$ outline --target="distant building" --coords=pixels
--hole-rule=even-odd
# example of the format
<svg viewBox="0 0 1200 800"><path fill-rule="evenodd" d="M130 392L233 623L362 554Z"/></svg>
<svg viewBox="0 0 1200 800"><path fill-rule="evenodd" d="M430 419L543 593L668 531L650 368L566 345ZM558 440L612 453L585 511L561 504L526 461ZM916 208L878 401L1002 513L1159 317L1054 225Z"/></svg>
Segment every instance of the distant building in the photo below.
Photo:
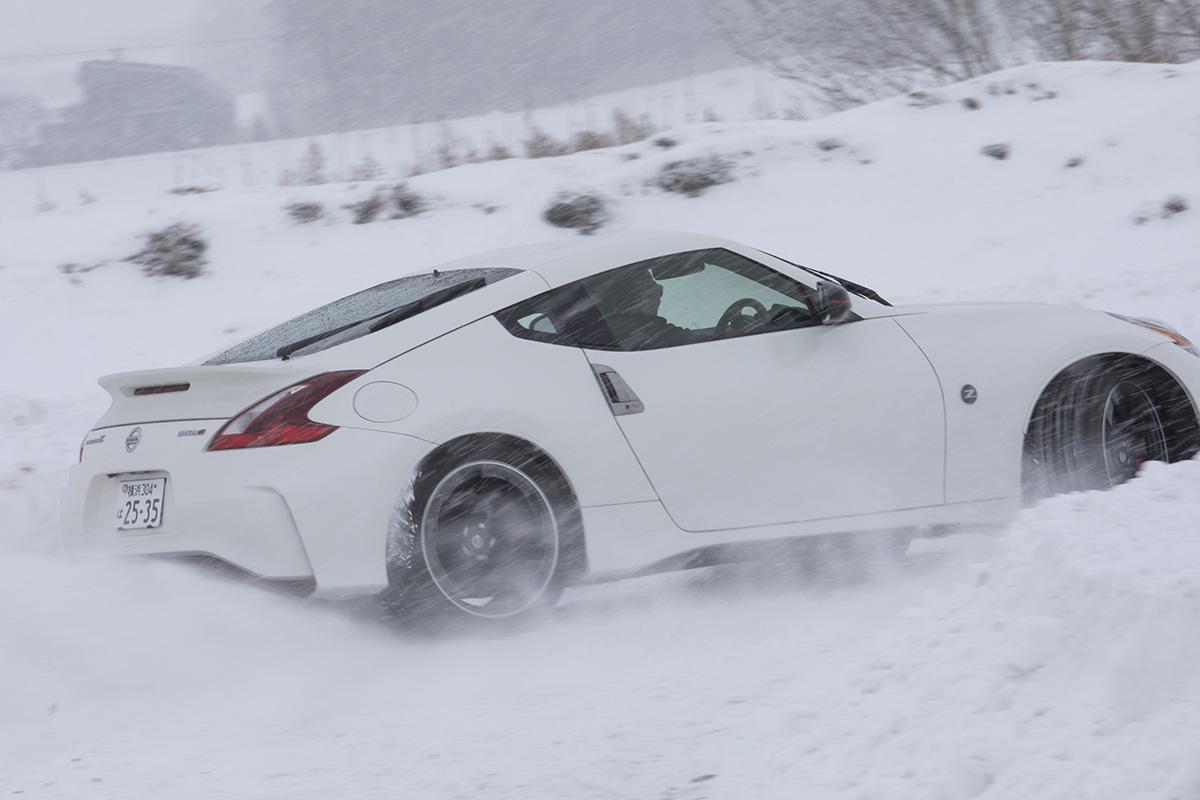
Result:
<svg viewBox="0 0 1200 800"><path fill-rule="evenodd" d="M84 96L79 103L61 110L59 120L42 127L40 144L34 149L29 160L41 164L106 159L152 152L177 150L225 144L234 141L236 134L233 98L217 84L193 69L170 65L116 61L91 61L80 64L78 78Z"/></svg>

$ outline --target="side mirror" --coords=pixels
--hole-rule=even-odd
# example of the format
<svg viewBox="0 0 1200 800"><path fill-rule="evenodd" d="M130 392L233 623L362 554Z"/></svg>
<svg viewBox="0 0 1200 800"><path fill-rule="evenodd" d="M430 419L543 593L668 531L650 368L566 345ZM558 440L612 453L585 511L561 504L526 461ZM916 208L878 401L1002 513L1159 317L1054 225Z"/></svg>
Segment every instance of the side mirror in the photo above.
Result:
<svg viewBox="0 0 1200 800"><path fill-rule="evenodd" d="M822 325L834 325L839 324L847 320L851 313L851 301L849 293L842 285L831 281L819 281L810 299L810 310L814 318Z"/></svg>

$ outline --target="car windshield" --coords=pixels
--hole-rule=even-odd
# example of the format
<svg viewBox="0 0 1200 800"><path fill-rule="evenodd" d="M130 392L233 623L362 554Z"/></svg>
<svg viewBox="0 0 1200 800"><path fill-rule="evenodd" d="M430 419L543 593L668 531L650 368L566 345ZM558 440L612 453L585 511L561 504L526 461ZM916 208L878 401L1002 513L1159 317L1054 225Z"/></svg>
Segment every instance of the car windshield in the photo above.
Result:
<svg viewBox="0 0 1200 800"><path fill-rule="evenodd" d="M386 282L350 295L307 312L238 343L205 361L205 365L231 364L274 359L282 352L290 356L312 354L370 333L374 327L371 323L393 311L428 300L446 302L482 286L516 274L520 270L505 268L474 268L468 269L440 271L410 276ZM433 302L423 307L415 306L414 314L440 304ZM449 291L462 286L462 292Z"/></svg>

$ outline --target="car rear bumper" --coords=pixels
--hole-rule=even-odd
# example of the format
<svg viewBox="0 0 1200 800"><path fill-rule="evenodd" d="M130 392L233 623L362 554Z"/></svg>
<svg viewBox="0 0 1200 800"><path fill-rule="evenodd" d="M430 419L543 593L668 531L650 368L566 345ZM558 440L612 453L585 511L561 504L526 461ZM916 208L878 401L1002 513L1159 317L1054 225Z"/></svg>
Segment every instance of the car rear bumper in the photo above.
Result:
<svg viewBox="0 0 1200 800"><path fill-rule="evenodd" d="M408 436L342 428L318 442L275 447L209 452L203 448L222 421L195 420L115 427L90 433L82 462L72 468L63 502L63 535L69 549L141 556L194 556L214 559L263 580L314 584L319 590L370 591L386 586L385 554L389 523L419 461L433 445ZM118 531L116 519L121 480L166 477L161 525L153 529ZM127 448L134 426L140 429L134 449Z"/></svg>

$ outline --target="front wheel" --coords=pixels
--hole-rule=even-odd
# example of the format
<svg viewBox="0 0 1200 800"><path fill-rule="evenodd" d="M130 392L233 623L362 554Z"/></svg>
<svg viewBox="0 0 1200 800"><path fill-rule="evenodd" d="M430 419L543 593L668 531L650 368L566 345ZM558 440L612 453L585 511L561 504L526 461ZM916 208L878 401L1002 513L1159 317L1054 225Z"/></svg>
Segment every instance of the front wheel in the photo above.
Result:
<svg viewBox="0 0 1200 800"><path fill-rule="evenodd" d="M1063 492L1112 488L1133 478L1145 463L1152 461L1170 462L1189 457L1195 450L1195 412L1173 379L1155 367L1133 359L1086 361L1055 381L1043 397L1028 430L1025 492L1028 500Z"/></svg>
<svg viewBox="0 0 1200 800"><path fill-rule="evenodd" d="M563 482L539 460L494 449L478 448L418 478L407 512L407 525L392 534L405 540L390 548L388 605L402 617L426 625L453 620L498 621L534 615L552 609L562 591L566 564L564 546L578 513L563 494Z"/></svg>

